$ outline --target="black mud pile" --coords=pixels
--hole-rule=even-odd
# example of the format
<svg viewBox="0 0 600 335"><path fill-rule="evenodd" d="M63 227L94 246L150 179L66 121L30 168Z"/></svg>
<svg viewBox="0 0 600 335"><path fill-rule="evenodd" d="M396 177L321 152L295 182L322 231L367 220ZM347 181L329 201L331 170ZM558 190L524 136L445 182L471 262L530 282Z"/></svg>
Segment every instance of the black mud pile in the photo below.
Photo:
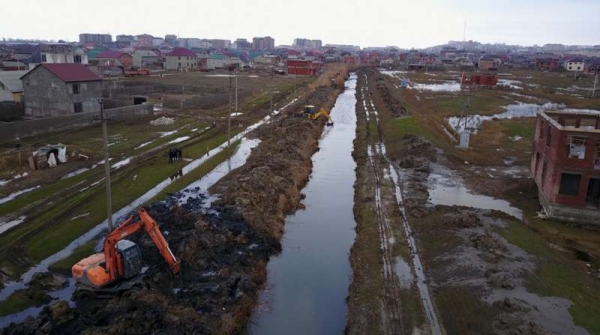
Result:
<svg viewBox="0 0 600 335"><path fill-rule="evenodd" d="M386 107L394 117L399 117L409 115L408 111L405 106L407 104L401 100L394 92L398 90L389 87L392 85L384 80L384 75L378 72L378 70L374 68L368 68L364 70L368 76L370 81L371 80L375 79L375 87Z"/></svg>
<svg viewBox="0 0 600 335"><path fill-rule="evenodd" d="M181 194L171 196L165 201L151 205L147 209L159 224L172 250L182 260L181 273L174 278L170 273L168 267L147 234L137 234L131 237L142 249L145 264L150 266L144 277L147 288L128 295L112 299L79 302L76 309L69 308L67 303L61 302L45 309L36 319L30 319L18 325L10 325L2 334L213 334L238 332L248 318L265 277L264 265L275 249L276 242L255 235L238 210L231 207L212 207L209 214L199 214L175 204ZM202 203L196 198L194 206Z"/></svg>

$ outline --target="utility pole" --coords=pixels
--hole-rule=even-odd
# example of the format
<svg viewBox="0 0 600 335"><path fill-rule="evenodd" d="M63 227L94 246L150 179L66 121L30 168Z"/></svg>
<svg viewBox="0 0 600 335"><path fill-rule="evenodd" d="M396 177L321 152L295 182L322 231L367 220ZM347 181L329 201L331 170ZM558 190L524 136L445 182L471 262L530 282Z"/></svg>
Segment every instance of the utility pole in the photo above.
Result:
<svg viewBox="0 0 600 335"><path fill-rule="evenodd" d="M230 75L229 79L230 83L229 84L229 100L228 117L227 136L228 148L230 148L230 137L231 119L232 99L232 79L233 79Z"/></svg>
<svg viewBox="0 0 600 335"><path fill-rule="evenodd" d="M110 176L110 167L108 145L107 122L107 118L104 111L104 106L103 99L98 99L100 106L100 114L99 118L102 123L104 153L105 179L106 193L107 217L108 229L110 233L113 229L112 210L111 187Z"/></svg>
<svg viewBox="0 0 600 335"><path fill-rule="evenodd" d="M235 110L237 116L238 110L238 70L236 66L235 75Z"/></svg>

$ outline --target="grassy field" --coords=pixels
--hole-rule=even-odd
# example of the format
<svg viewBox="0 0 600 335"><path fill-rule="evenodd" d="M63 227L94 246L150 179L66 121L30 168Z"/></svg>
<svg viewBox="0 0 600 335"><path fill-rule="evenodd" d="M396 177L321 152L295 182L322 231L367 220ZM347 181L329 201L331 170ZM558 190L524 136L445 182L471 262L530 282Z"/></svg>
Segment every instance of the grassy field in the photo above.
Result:
<svg viewBox="0 0 600 335"><path fill-rule="evenodd" d="M507 241L520 247L529 253L537 256L539 260L536 271L527 277L527 288L533 292L545 296L557 296L566 298L574 303L569 310L576 324L584 327L593 334L600 334L600 319L596 316L600 315L600 302L596 298L600 285L597 279L587 274L587 269L584 263L575 261L571 252L567 251L558 251L549 247L548 241L521 223L513 221L506 229L502 229L500 233Z"/></svg>

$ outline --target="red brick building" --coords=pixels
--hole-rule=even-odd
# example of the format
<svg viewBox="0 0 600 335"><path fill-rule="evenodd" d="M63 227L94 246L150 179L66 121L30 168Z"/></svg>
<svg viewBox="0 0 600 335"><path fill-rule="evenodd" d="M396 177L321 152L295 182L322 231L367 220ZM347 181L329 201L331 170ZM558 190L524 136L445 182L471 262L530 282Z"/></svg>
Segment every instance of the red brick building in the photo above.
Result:
<svg viewBox="0 0 600 335"><path fill-rule="evenodd" d="M317 75L319 71L321 63L309 60L289 59L287 61L287 69L288 75L297 75L308 76Z"/></svg>
<svg viewBox="0 0 600 335"><path fill-rule="evenodd" d="M600 225L600 112L585 111L577 112L560 112L543 112L538 114L531 162L530 171L538 187L540 202L549 217L569 221Z"/></svg>
<svg viewBox="0 0 600 335"><path fill-rule="evenodd" d="M544 58L539 58L541 59L536 59L536 62L535 69L539 70L552 71L556 71L560 68L558 59Z"/></svg>
<svg viewBox="0 0 600 335"><path fill-rule="evenodd" d="M119 51L112 51L108 50L101 53L97 56L98 62L98 67L108 67L119 66L125 69L131 69L133 62L133 56L127 53Z"/></svg>

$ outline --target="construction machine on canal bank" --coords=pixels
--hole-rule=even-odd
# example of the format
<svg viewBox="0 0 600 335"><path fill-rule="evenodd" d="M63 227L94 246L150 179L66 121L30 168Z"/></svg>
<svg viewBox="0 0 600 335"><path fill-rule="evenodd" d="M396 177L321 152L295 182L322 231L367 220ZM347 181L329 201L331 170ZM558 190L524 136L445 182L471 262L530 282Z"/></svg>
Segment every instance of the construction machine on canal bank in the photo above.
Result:
<svg viewBox="0 0 600 335"><path fill-rule="evenodd" d="M72 268L72 275L77 284L75 294L75 298L79 300L88 300L94 298L108 298L124 294L132 290L144 288L142 277L148 267L143 267L141 251L137 244L124 238L143 228L150 237L169 266L173 274L178 274L180 270L180 260L172 253L166 240L160 230L156 222L143 207L138 208L139 221L135 221L132 215L120 225L108 234L104 241L103 252L89 256L76 263Z"/></svg>
<svg viewBox="0 0 600 335"><path fill-rule="evenodd" d="M311 120L316 120L321 116L325 117L327 120L326 125L329 126L333 126L334 123L329 114L324 108L321 108L317 113L315 106L313 105L305 105L303 111L301 115L302 117L306 117Z"/></svg>

